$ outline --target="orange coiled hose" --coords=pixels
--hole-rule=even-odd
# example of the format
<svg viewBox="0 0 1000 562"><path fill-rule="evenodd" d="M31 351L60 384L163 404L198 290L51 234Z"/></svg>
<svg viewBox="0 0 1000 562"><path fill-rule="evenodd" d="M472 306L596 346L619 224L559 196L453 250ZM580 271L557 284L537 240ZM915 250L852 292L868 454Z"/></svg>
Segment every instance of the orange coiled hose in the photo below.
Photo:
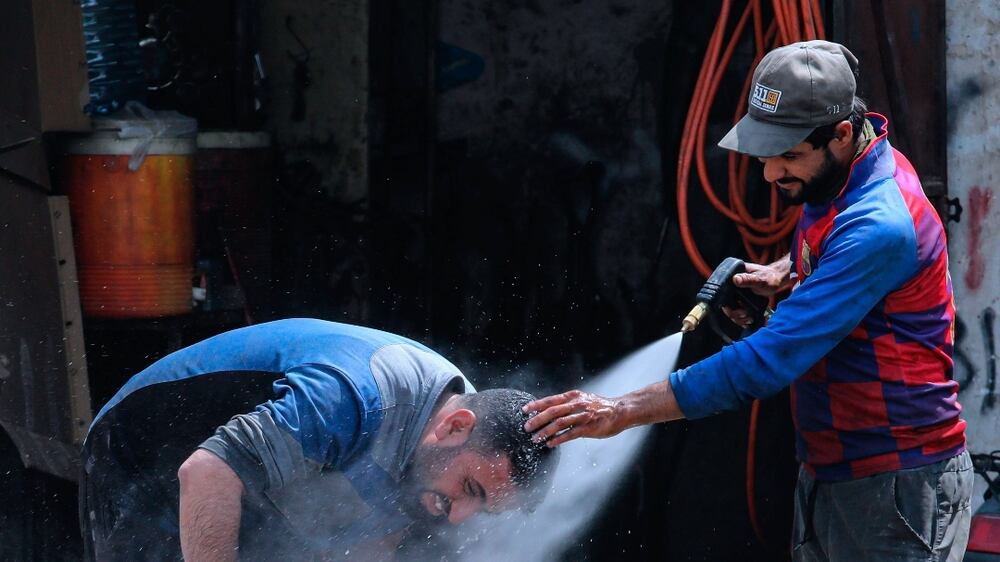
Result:
<svg viewBox="0 0 1000 562"><path fill-rule="evenodd" d="M750 261L762 263L779 256L787 250L787 238L794 228L799 212L798 207L785 207L781 204L775 186L771 186L769 214L765 217L753 217L745 205L749 157L731 152L728 156L728 204L721 200L709 178L705 155L705 148L709 113L718 91L725 68L729 65L734 51L751 20L755 50L754 67L770 48L798 41L825 37L818 0L771 0L773 19L765 31L762 0L749 0L726 40L726 35L733 4L732 0L724 0L700 70L683 130L678 163L677 194L680 230L684 247L692 262L701 275L707 278L712 270L704 260L691 233L688 212L688 190L693 164L704 193L714 208L736 224ZM734 124L744 115L752 74L748 73L733 119Z"/></svg>
<svg viewBox="0 0 1000 562"><path fill-rule="evenodd" d="M748 0L742 13L730 33L728 43L724 41L733 4L732 0L723 0L718 20L709 41L704 60L698 76L681 138L677 177L677 196L680 232L685 249L695 267L703 277L709 277L712 271L700 253L690 230L687 202L692 163L696 168L698 180L712 206L736 224L749 260L758 263L766 263L784 254L788 249L788 236L795 227L800 211L800 207L786 207L780 202L776 186L771 185L768 217L754 217L745 206L749 157L732 152L728 153L728 204L721 201L710 181L705 160L705 146L709 113L718 91L722 76L748 24L751 20L755 52L754 60L743 86L733 119L734 124L744 116L753 70L769 49L803 40L826 39L819 0L771 0L772 21L764 29L762 0ZM749 518L754 532L763 545L767 545L756 509L755 492L755 451L760 402L755 399L750 412L746 469L746 498Z"/></svg>

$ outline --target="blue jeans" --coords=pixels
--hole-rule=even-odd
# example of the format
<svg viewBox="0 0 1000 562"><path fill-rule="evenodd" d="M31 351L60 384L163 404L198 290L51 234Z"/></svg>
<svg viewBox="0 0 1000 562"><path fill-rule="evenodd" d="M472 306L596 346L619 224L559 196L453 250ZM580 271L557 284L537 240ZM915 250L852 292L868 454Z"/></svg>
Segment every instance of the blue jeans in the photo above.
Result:
<svg viewBox="0 0 1000 562"><path fill-rule="evenodd" d="M804 469L800 469L795 499L795 512L792 541L792 558L796 562L917 561L926 562L961 562L968 540L971 515L970 503L974 479L971 460L967 451L952 458L921 467L890 472L853 480L837 482L816 482Z"/></svg>

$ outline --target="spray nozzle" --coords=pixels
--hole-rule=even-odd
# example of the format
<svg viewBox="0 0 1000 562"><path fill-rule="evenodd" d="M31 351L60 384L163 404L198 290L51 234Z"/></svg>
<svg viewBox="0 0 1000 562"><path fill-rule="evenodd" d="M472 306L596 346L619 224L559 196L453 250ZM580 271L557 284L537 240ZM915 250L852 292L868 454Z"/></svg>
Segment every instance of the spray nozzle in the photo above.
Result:
<svg viewBox="0 0 1000 562"><path fill-rule="evenodd" d="M692 331L697 327L708 312L709 308L707 304L699 301L695 306L682 321L681 332L688 332Z"/></svg>

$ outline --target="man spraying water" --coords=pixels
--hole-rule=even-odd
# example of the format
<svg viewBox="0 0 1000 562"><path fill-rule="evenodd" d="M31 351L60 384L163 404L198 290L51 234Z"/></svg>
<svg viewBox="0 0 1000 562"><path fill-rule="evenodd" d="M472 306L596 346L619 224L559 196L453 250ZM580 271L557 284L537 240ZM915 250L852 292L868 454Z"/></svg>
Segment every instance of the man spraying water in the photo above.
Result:
<svg viewBox="0 0 1000 562"><path fill-rule="evenodd" d="M846 47L825 41L810 41L781 47L766 55L754 73L748 113L718 145L756 157L763 163L765 180L775 183L784 199L804 205L790 255L767 266L747 264L747 272L733 276L734 283L765 296L799 283L762 329L706 359L638 391L615 398L573 391L529 403L525 412L539 412L524 427L553 447L580 437L607 437L638 425L711 415L771 395L789 384L801 467L796 493L792 551L795 561L912 560L961 561L968 538L973 474L952 373L954 309L943 225L923 192L911 163L889 144L887 118L867 111L864 102L855 96L857 60ZM729 316L740 326L751 322L745 311L736 310Z"/></svg>

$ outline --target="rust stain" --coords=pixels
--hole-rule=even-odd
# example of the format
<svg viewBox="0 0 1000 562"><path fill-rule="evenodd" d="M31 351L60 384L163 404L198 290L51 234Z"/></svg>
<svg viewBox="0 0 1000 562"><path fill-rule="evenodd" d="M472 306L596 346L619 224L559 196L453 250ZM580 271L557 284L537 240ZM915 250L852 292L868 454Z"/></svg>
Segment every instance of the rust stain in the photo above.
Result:
<svg viewBox="0 0 1000 562"><path fill-rule="evenodd" d="M969 253L970 257L969 266L964 279L968 288L974 291L979 289L984 279L986 265L983 259L983 255L980 249L983 223L989 211L993 194L991 189L976 186L971 189L969 195L969 209L970 213L969 228Z"/></svg>

